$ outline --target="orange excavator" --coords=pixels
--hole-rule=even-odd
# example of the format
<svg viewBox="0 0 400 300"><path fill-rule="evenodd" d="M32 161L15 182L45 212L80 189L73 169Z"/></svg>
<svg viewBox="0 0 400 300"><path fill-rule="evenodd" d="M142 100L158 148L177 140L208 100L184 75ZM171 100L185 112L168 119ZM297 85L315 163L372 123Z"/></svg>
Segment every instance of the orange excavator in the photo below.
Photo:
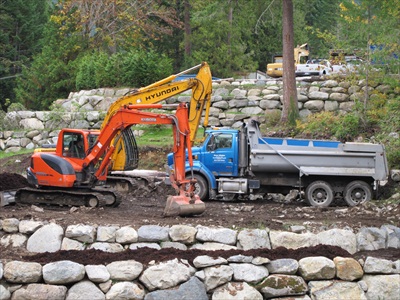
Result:
<svg viewBox="0 0 400 300"><path fill-rule="evenodd" d="M132 125L139 124L169 124L173 126L174 143L173 147L174 159L174 169L170 174L171 185L175 188L177 194L168 196L164 212L164 216L184 216L200 214L204 212L206 206L194 192L196 179L185 177L186 150L191 166L192 161L189 119L189 111L186 103L181 103L177 105L145 104L125 105L114 110L101 130L64 129L60 132L55 152L35 152L31 159L31 164L27 171L28 182L35 187L19 189L15 197L16 202L34 204L41 203L79 206L84 205L92 207L105 206L118 206L122 196L112 187L107 184L109 170L113 161L112 157L116 150L115 146L124 133L129 130ZM149 112L142 109L166 109L172 107L176 108L176 113L172 115ZM129 146L135 148L136 144Z"/></svg>

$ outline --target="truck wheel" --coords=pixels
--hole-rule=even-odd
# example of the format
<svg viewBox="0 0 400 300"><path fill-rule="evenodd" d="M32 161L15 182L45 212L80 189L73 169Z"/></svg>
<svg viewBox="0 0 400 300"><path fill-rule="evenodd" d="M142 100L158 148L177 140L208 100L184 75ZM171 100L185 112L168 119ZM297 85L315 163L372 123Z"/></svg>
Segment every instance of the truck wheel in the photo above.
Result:
<svg viewBox="0 0 400 300"><path fill-rule="evenodd" d="M333 190L330 184L324 181L313 181L306 189L306 200L311 206L322 207L328 207L331 203L332 202L334 197L333 194Z"/></svg>
<svg viewBox="0 0 400 300"><path fill-rule="evenodd" d="M353 181L348 184L345 188L344 191L344 198L346 202L349 206L355 206L368 201L372 199L372 189L370 185L365 182L360 180L361 181Z"/></svg>
<svg viewBox="0 0 400 300"><path fill-rule="evenodd" d="M198 174L194 174L194 178L198 181L197 182L195 185L195 194L197 194L200 198L203 202L204 201L208 200L208 184L206 179L202 176Z"/></svg>

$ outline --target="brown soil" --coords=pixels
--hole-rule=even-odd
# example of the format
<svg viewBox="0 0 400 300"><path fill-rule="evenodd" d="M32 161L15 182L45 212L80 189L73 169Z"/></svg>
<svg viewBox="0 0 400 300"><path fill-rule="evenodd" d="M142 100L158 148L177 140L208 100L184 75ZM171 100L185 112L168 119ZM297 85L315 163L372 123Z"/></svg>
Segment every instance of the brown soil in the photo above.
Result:
<svg viewBox="0 0 400 300"><path fill-rule="evenodd" d="M351 228L356 232L362 227L379 227L385 224L390 224L400 227L400 204L388 204L382 201L372 201L360 207L349 208L342 203L337 203L334 207L324 208L307 207L303 202L278 203L271 200L261 200L245 202L226 202L210 201L206 202L206 210L201 216L187 217L162 217L168 192L166 187L159 186L159 197L134 197L128 194L118 208L101 208L42 206L38 207L26 205L13 205L0 208L0 219L9 218L16 218L20 220L31 219L58 223L65 228L69 225L77 224L109 225L114 224L122 226L129 225L136 229L143 225L151 225L170 226L179 224L211 226L219 226L239 230L245 228L265 228L289 231L291 225L302 225L314 233L333 228ZM148 259L155 259L165 260L169 258L197 255L195 251L184 253L175 249L158 251L161 258L156 257L154 250L148 249L144 251L126 251L118 254L100 253L93 254L93 250L76 253L75 251L61 251L54 254L45 254L42 259L38 256L31 259L57 260L57 255L63 259L78 260L87 262L89 258L95 256L101 262L131 258L146 263ZM296 258L315 255L328 256L331 250L333 256L349 256L342 249L324 246L304 249L293 252L286 252L282 249L272 250L259 250L258 255L270 258L279 257L291 257ZM20 178L16 173L21 174L29 164L29 155L24 155L18 158L21 162L10 164L0 160L0 173L10 173L0 175L0 183L2 187L9 178ZM154 165L151 169L162 170L165 159L165 155L169 150L151 149L145 153L141 152L143 158L150 157L150 163ZM26 252L17 252L13 249L0 246L1 259L29 259ZM370 255L392 259L400 259L398 248L358 254L360 257ZM212 255L223 255L216 252ZM227 255L235 252L227 251Z"/></svg>

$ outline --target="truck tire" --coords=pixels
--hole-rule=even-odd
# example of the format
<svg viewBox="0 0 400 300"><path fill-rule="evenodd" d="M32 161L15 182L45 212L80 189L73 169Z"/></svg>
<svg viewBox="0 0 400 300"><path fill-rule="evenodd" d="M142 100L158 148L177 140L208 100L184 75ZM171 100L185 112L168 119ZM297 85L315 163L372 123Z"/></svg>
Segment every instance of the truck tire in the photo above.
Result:
<svg viewBox="0 0 400 300"><path fill-rule="evenodd" d="M334 199L333 190L330 184L324 181L313 181L306 189L306 200L311 206L320 207L326 207L330 206L330 205Z"/></svg>
<svg viewBox="0 0 400 300"><path fill-rule="evenodd" d="M350 182L345 188L344 191L344 198L346 202L349 206L355 206L366 202L372 199L372 189L370 185L365 182L360 180Z"/></svg>
<svg viewBox="0 0 400 300"><path fill-rule="evenodd" d="M195 194L197 194L200 198L203 202L204 201L208 200L208 184L206 179L202 176L198 174L194 174L194 178L198 181L197 182L195 185Z"/></svg>

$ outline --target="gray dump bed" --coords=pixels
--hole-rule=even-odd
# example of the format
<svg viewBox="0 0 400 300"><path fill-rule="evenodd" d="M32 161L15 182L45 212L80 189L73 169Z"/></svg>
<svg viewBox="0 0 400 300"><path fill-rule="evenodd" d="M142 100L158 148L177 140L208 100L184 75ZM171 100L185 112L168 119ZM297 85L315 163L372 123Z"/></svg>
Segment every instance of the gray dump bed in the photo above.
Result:
<svg viewBox="0 0 400 300"><path fill-rule="evenodd" d="M250 122L247 126L247 132L250 145L250 158L251 170L256 173L261 172L295 172L304 175L325 175L371 177L375 180L386 180L388 175L388 169L384 146L379 144L361 143L342 143L335 141L313 140L278 138L262 137L256 122Z"/></svg>

